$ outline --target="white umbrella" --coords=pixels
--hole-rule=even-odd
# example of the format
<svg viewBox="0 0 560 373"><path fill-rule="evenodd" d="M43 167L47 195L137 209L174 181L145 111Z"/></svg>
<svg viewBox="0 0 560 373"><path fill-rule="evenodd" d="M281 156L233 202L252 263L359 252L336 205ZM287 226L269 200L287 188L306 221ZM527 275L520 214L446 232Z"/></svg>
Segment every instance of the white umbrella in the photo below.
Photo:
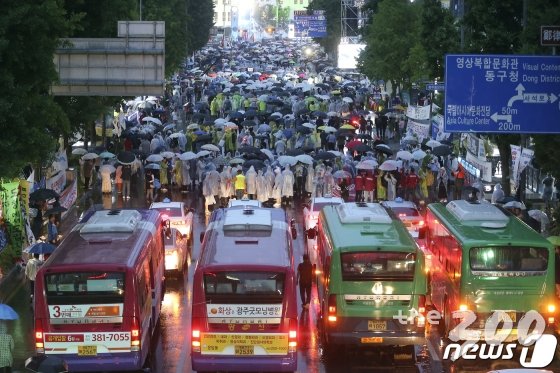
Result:
<svg viewBox="0 0 560 373"><path fill-rule="evenodd" d="M402 150L397 152L396 157L397 159L401 158L399 159L407 160L407 161L413 158L413 154L408 151L404 150Z"/></svg>
<svg viewBox="0 0 560 373"><path fill-rule="evenodd" d="M546 225L550 223L550 221L546 213L541 210L535 209L528 211L528 215L537 220L541 222L542 225Z"/></svg>
<svg viewBox="0 0 560 373"><path fill-rule="evenodd" d="M302 154L294 157L299 162L309 165L313 164L313 159L310 155L304 154Z"/></svg>
<svg viewBox="0 0 560 373"><path fill-rule="evenodd" d="M186 128L189 130L199 129L199 124L195 123L190 123L192 124L189 124Z"/></svg>
<svg viewBox="0 0 560 373"><path fill-rule="evenodd" d="M149 162L160 162L162 161L164 157L162 155L158 154L152 154L146 158L146 161Z"/></svg>
<svg viewBox="0 0 560 373"><path fill-rule="evenodd" d="M211 154L210 151L206 150L202 150L197 153L196 152L197 157L203 157L207 156Z"/></svg>
<svg viewBox="0 0 560 373"><path fill-rule="evenodd" d="M329 112L326 114L330 117L334 117L338 116L338 113L333 111Z"/></svg>
<svg viewBox="0 0 560 373"><path fill-rule="evenodd" d="M72 154L75 155L83 155L88 153L88 151L86 149L82 148L76 148L72 150Z"/></svg>
<svg viewBox="0 0 560 373"><path fill-rule="evenodd" d="M198 158L196 157L198 156L194 153L190 151L187 152L183 153L182 153L179 158L182 160L186 161L190 160Z"/></svg>
<svg viewBox="0 0 560 373"><path fill-rule="evenodd" d="M333 150L331 150L327 151L333 154L338 157L342 157L343 155L343 153L339 151Z"/></svg>
<svg viewBox="0 0 560 373"><path fill-rule="evenodd" d="M222 125L226 123L227 122L226 119L222 118L219 118L217 119L213 122L217 125Z"/></svg>
<svg viewBox="0 0 560 373"><path fill-rule="evenodd" d="M316 128L315 127L315 125L308 122L304 123L303 122L302 126L305 127L312 129Z"/></svg>
<svg viewBox="0 0 560 373"><path fill-rule="evenodd" d="M349 97L343 97L343 99L342 100L347 103L353 103L353 99Z"/></svg>
<svg viewBox="0 0 560 373"><path fill-rule="evenodd" d="M267 157L271 160L275 159L274 158L274 154L268 149L261 149L261 152L267 155Z"/></svg>
<svg viewBox="0 0 560 373"><path fill-rule="evenodd" d="M176 132L174 133L170 135L169 134L169 138L173 139L174 138L184 137L185 135L183 133L179 132Z"/></svg>
<svg viewBox="0 0 560 373"><path fill-rule="evenodd" d="M337 131L338 130L334 127L330 126L321 126L317 129L324 131L326 133L333 133Z"/></svg>
<svg viewBox="0 0 560 373"><path fill-rule="evenodd" d="M159 164L155 163L150 163L144 167L146 168L144 169L148 169L159 170L161 169L161 166Z"/></svg>
<svg viewBox="0 0 560 373"><path fill-rule="evenodd" d="M425 158L427 154L427 153L421 150L417 150L412 153L412 157L416 160L421 160Z"/></svg>
<svg viewBox="0 0 560 373"><path fill-rule="evenodd" d="M107 151L105 151L99 154L99 158L110 159L115 157L115 154L112 153Z"/></svg>
<svg viewBox="0 0 560 373"><path fill-rule="evenodd" d="M510 201L503 205L503 207L507 209L512 208L517 208L523 210L527 209L526 208L525 206L522 202L516 201Z"/></svg>
<svg viewBox="0 0 560 373"><path fill-rule="evenodd" d="M212 152L218 152L220 151L219 147L213 144L204 144L206 145L202 145L201 148L202 149Z"/></svg>
<svg viewBox="0 0 560 373"><path fill-rule="evenodd" d="M175 153L168 151L164 151L159 154L165 158L173 158L175 155Z"/></svg>
<svg viewBox="0 0 560 373"><path fill-rule="evenodd" d="M162 124L161 120L158 119L153 117L146 117L142 119L142 121L147 122L151 122L155 123L159 125L163 125Z"/></svg>
<svg viewBox="0 0 560 373"><path fill-rule="evenodd" d="M358 169L365 170L371 170L375 169L376 165L375 167L372 163L361 162L356 165L357 170Z"/></svg>
<svg viewBox="0 0 560 373"><path fill-rule="evenodd" d="M240 164L244 163L245 161L244 159L238 158L234 158L229 161L229 162L231 165Z"/></svg>
<svg viewBox="0 0 560 373"><path fill-rule="evenodd" d="M431 139L427 141L425 145L431 148L433 148L441 145L441 143L440 142L436 140Z"/></svg>
<svg viewBox="0 0 560 373"><path fill-rule="evenodd" d="M84 160L91 160L95 159L99 157L99 155L95 153L88 153L82 156L83 161Z"/></svg>
<svg viewBox="0 0 560 373"><path fill-rule="evenodd" d="M296 158L292 156L288 156L284 155L278 158L278 161L282 167L286 167L284 166L289 165L294 166L298 162Z"/></svg>
<svg viewBox="0 0 560 373"><path fill-rule="evenodd" d="M379 170L388 171L393 171L397 169L398 168L398 164L397 161L393 160L386 160L384 163L379 166Z"/></svg>

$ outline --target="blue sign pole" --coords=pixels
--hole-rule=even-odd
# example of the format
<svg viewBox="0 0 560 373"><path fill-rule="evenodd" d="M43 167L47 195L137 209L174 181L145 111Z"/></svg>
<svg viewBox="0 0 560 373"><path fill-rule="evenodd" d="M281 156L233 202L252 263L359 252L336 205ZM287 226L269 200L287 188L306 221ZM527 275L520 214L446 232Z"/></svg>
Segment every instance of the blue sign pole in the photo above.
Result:
<svg viewBox="0 0 560 373"><path fill-rule="evenodd" d="M445 89L445 132L524 133L531 134L546 133L560 133L560 57L554 56L488 55L446 55Z"/></svg>

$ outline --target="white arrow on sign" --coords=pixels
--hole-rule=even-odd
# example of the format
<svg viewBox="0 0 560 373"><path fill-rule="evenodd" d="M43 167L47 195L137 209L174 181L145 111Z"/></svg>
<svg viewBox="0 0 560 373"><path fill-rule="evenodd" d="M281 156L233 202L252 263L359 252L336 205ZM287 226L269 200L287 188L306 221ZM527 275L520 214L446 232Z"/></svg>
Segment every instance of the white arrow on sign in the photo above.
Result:
<svg viewBox="0 0 560 373"><path fill-rule="evenodd" d="M490 118L495 122L502 121L506 120L504 121L511 122L512 120L512 115L500 115L496 112L497 113L492 114Z"/></svg>
<svg viewBox="0 0 560 373"><path fill-rule="evenodd" d="M550 95L550 103L554 103L558 98L557 96L552 93Z"/></svg>
<svg viewBox="0 0 560 373"><path fill-rule="evenodd" d="M521 83L516 87L517 95L512 97L511 97L509 101L508 102L508 107L511 107L515 101L519 100L523 100L523 93L525 89L524 87Z"/></svg>

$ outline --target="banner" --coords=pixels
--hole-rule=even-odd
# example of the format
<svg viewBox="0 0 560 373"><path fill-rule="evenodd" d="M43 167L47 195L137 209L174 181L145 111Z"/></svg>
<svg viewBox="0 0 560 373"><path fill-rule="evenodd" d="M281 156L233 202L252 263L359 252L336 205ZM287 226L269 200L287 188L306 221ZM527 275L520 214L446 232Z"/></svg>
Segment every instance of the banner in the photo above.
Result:
<svg viewBox="0 0 560 373"><path fill-rule="evenodd" d="M22 212L20 205L19 190L20 183L18 181L5 183L0 185L0 197L2 201L3 211L3 216L7 225L7 230L9 241L14 248L22 248L23 240L24 239L23 230L24 226Z"/></svg>
<svg viewBox="0 0 560 373"><path fill-rule="evenodd" d="M47 189L51 189L55 191L59 194L61 194L65 186L66 180L66 172L64 171L58 171L55 175L50 178L46 180L46 187Z"/></svg>
<svg viewBox="0 0 560 373"><path fill-rule="evenodd" d="M61 206L66 208L67 209L71 209L69 208L73 205L77 198L77 194L78 190L77 185L77 180L75 177L74 180L71 185L64 190L60 195L60 197L59 202ZM61 215L64 216L66 212L65 212Z"/></svg>
<svg viewBox="0 0 560 373"><path fill-rule="evenodd" d="M518 184L518 177L517 179L518 173L520 160L521 152L521 147L518 145L514 145L510 144L511 152L511 157L512 161L511 168L511 180L514 184L516 187Z"/></svg>
<svg viewBox="0 0 560 373"><path fill-rule="evenodd" d="M429 137L429 124L420 123L413 120L408 120L407 128L407 132L414 134L416 134L419 142L422 142L423 139Z"/></svg>
<svg viewBox="0 0 560 373"><path fill-rule="evenodd" d="M534 155L534 151L530 149L524 148L523 148L520 155L518 173L518 177L524 170L531 161Z"/></svg>
<svg viewBox="0 0 560 373"><path fill-rule="evenodd" d="M476 157L477 156L467 151L466 160L468 162L478 169L481 173L480 177L483 181L488 182L492 182L492 163L488 161L484 161Z"/></svg>
<svg viewBox="0 0 560 373"><path fill-rule="evenodd" d="M478 153L478 158L485 161L486 159L486 153L483 139L479 139L478 144L478 150L477 155Z"/></svg>
<svg viewBox="0 0 560 373"><path fill-rule="evenodd" d="M54 161L53 161L52 165L53 173L57 171L65 171L68 167L68 159L65 150L59 150L55 155Z"/></svg>
<svg viewBox="0 0 560 373"><path fill-rule="evenodd" d="M411 105L407 107L407 111L406 116L411 119L416 120L427 120L429 119L430 111L430 106L413 106Z"/></svg>

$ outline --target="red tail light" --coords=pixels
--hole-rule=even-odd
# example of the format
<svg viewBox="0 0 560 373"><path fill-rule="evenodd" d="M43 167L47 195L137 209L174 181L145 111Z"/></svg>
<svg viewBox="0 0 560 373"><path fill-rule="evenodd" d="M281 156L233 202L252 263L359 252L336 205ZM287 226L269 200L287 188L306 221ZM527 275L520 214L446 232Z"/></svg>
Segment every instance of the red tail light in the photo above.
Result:
<svg viewBox="0 0 560 373"><path fill-rule="evenodd" d="M131 351L139 351L141 346L141 341L140 337L141 333L138 320L136 317L132 317L131 336Z"/></svg>
<svg viewBox="0 0 560 373"><path fill-rule="evenodd" d="M296 352L297 348L297 334L298 324L297 319L290 319L289 322L289 339L288 352Z"/></svg>
<svg viewBox="0 0 560 373"><path fill-rule="evenodd" d="M192 335L191 341L192 351L195 352L201 352L201 344L200 340L201 334L200 327L200 323L198 318L193 318L192 321L191 325Z"/></svg>
<svg viewBox="0 0 560 373"><path fill-rule="evenodd" d="M337 315L336 317L337 311L337 306L336 295L334 294L330 294L328 300L328 321L334 324L337 320Z"/></svg>
<svg viewBox="0 0 560 373"><path fill-rule="evenodd" d="M425 225L425 221L424 220L420 220L418 223L419 226L424 226Z"/></svg>
<svg viewBox="0 0 560 373"><path fill-rule="evenodd" d="M44 346L43 335L44 337L43 328L43 323L41 319L36 319L35 322L35 343L36 353L44 353Z"/></svg>

